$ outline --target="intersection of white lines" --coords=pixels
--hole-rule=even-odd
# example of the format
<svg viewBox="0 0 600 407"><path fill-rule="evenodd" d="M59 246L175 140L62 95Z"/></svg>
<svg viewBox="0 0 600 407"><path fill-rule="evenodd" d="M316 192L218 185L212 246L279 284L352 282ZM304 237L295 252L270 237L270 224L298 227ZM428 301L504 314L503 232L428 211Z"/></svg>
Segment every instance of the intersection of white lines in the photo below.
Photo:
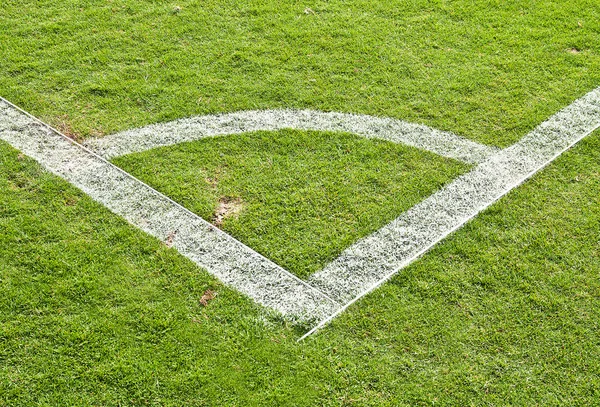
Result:
<svg viewBox="0 0 600 407"><path fill-rule="evenodd" d="M359 299L376 288L480 212L544 167L566 150L600 126L600 87L553 115L516 143L502 150L479 144L453 134L394 119L340 113L288 110L249 111L189 118L128 131L86 142L86 147L78 144L5 100L0 98L0 138L37 161L49 171L62 177L111 210L142 230L164 241L171 236L174 248L221 280L263 305L277 311L290 319L310 323L314 326L303 338L316 331ZM231 135L261 130L277 130L285 128L326 131L339 131L406 144L476 165L472 169L410 209L376 232L356 242L322 270L303 281L175 202L109 162L108 158L212 136Z"/></svg>

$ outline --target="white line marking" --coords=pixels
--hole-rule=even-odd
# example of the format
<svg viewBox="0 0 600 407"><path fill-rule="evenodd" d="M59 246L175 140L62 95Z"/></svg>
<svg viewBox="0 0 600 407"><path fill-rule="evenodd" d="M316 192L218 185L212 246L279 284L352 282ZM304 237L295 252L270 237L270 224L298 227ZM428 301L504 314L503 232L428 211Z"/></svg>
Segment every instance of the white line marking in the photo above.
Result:
<svg viewBox="0 0 600 407"><path fill-rule="evenodd" d="M335 298L344 301L345 305L316 326L298 340L302 340L324 326L358 300L381 285L402 269L496 201L532 176L582 139L600 127L600 88L596 88L547 120L515 144L501 151L411 209L383 228L345 250L342 255L323 270L312 275L309 282L323 289Z"/></svg>
<svg viewBox="0 0 600 407"><path fill-rule="evenodd" d="M95 199L147 232L163 240L176 229L174 245L182 253L204 267L210 272L262 304L304 321L318 319L322 320L299 340L315 332L359 299L376 288L487 207L541 169L578 141L600 126L600 88L597 88L547 120L514 145L499 151L447 133L390 119L382 119L366 116L300 111L245 112L180 120L175 122L149 126L88 142L108 157L215 135L288 128L353 132L364 136L401 142L468 162L480 162L475 168L411 209L383 228L346 249L340 257L309 279L318 289L310 286L153 189L29 115L21 113L12 105L0 103L0 137L42 163L46 168L70 181ZM330 297L345 302L342 306Z"/></svg>
<svg viewBox="0 0 600 407"><path fill-rule="evenodd" d="M479 163L500 150L495 147L482 145L454 134L433 129L426 126L402 121L397 119L331 112L322 112L307 110L265 110L263 111L246 111L217 115L200 116L152 125L86 141L85 145L107 158L111 158L162 146L166 146L213 136L239 134L256 131L273 131L288 128L304 130L346 132L369 138L376 138L404 144L433 152L439 155L452 158L469 163Z"/></svg>
<svg viewBox="0 0 600 407"><path fill-rule="evenodd" d="M49 171L62 177L102 204L134 225L163 241L176 230L172 245L181 253L223 281L265 306L273 309L293 320L308 322L321 319L335 311L340 305L318 290L213 226L188 210L102 158L8 102L0 98L0 138L40 163Z"/></svg>

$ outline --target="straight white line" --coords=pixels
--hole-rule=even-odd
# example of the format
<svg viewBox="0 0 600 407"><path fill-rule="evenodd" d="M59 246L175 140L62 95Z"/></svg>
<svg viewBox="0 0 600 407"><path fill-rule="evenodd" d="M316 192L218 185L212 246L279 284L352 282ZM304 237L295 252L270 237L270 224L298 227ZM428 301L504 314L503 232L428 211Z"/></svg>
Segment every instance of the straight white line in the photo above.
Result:
<svg viewBox="0 0 600 407"><path fill-rule="evenodd" d="M311 276L310 282L327 290L336 298L343 299L352 296L345 305L323 320L299 339L300 341L316 332L364 296L377 288L438 243L516 187L520 185L582 139L600 127L600 88L596 88L547 120L515 144L503 150L413 208L373 235L356 243L322 271ZM407 238L411 239L407 247L401 247ZM432 229L435 233L429 234Z"/></svg>
<svg viewBox="0 0 600 407"><path fill-rule="evenodd" d="M0 97L0 138L27 155L35 159L51 172L62 177L102 204L134 225L163 241L169 236L173 236L173 246L181 253L220 279L258 302L279 312L290 319L308 322L320 319L341 306L326 295L215 227L180 205L66 136Z"/></svg>
<svg viewBox="0 0 600 407"><path fill-rule="evenodd" d="M301 321L321 320L302 339L315 332L363 296L373 290L512 189L526 180L600 125L600 87L584 96L543 123L517 143L501 151L490 147L454 139L444 145L444 134L422 126L396 121L392 124L367 116L300 111L289 122L290 111L269 111L265 116L256 111L189 119L152 126L89 142L107 157L224 133L229 134L277 128L293 128L356 132L364 136L402 142L469 162L481 162L474 169L415 206L388 225L345 250L340 257L310 278L312 287L211 225L180 205L6 101L0 104L0 138L41 162L46 168L73 183L93 198L137 226L162 240L176 231L174 246L182 253L221 279L262 304ZM204 129L199 136L197 122L203 120ZM470 148L476 149L474 154L466 152ZM360 120L366 121L361 131ZM375 126L388 126L383 131ZM171 132L184 132L183 137ZM251 114L258 114L254 122ZM274 128L272 120L279 120Z"/></svg>
<svg viewBox="0 0 600 407"><path fill-rule="evenodd" d="M323 112L308 110L263 110L261 111L246 111L216 115L199 116L151 125L110 135L105 137L86 141L85 145L107 158L119 156L151 149L214 136L239 134L257 131L274 131L287 128L305 130L346 132L369 138L374 138L405 144L468 163L479 163L500 150L495 147L483 145L447 132L439 131L423 125L405 122L397 119L333 112Z"/></svg>

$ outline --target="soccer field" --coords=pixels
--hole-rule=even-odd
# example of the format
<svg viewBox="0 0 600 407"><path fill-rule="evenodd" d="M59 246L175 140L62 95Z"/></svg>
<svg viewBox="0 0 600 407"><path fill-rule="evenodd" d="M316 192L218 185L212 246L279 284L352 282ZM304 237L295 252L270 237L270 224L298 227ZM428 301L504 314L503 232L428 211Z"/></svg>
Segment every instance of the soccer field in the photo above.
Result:
<svg viewBox="0 0 600 407"><path fill-rule="evenodd" d="M600 83L600 9L595 1L535 2L271 2L20 1L0 4L0 95L105 158L64 141L95 167L79 168L63 156L54 167L16 136L44 127L0 101L0 158L0 405L595 405L600 395L600 130L588 134L600 119L597 94ZM566 139L537 161L525 153L522 176L507 172L507 181L479 202L447 193L461 183L486 190L491 181L476 174L515 159L511 153L549 135ZM409 235L424 242L404 256L390 254L384 236L396 243L423 207L428 220L441 219L429 203L450 196L441 206L465 213L438 230ZM130 196L96 181L118 167L137 178L122 178L144 193ZM151 219L198 224L201 231L148 223L147 208L160 208ZM351 256L366 247L375 251L370 263ZM320 320L322 329L298 342ZM51 134L31 132L32 140L43 140Z"/></svg>

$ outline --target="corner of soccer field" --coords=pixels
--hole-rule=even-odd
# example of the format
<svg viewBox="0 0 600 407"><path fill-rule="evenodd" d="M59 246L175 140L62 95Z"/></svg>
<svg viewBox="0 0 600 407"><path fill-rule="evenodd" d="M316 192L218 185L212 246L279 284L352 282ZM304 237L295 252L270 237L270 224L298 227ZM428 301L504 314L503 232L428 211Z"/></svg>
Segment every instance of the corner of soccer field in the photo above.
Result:
<svg viewBox="0 0 600 407"><path fill-rule="evenodd" d="M0 8L0 406L260 406L597 405L600 394L600 129L600 26L600 8L592 1L366 1L264 2L183 0L176 2L65 0L6 0Z"/></svg>

